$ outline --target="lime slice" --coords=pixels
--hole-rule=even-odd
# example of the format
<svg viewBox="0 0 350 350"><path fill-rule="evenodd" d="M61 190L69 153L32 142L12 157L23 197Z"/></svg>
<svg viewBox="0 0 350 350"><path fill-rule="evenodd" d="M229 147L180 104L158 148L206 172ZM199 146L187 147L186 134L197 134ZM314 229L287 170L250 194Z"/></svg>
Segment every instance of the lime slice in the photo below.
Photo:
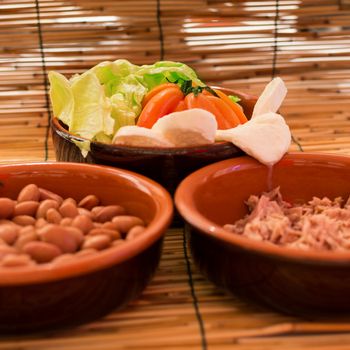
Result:
<svg viewBox="0 0 350 350"><path fill-rule="evenodd" d="M72 90L69 81L61 74L57 72L51 71L48 75L50 83L50 97L54 115L56 117L69 126L71 122L74 109L74 100Z"/></svg>

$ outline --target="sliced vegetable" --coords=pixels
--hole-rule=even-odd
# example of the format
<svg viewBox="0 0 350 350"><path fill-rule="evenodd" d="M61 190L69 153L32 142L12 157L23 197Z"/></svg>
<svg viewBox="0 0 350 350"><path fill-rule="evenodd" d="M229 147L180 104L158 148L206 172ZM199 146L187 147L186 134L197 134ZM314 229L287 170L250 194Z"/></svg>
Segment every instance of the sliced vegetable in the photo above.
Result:
<svg viewBox="0 0 350 350"><path fill-rule="evenodd" d="M127 126L120 128L113 139L114 144L134 146L140 147L173 147L174 145L169 141L160 133L149 128L140 127L135 125L133 126Z"/></svg>
<svg viewBox="0 0 350 350"><path fill-rule="evenodd" d="M200 108L208 111L215 115L218 126L218 129L225 129L229 128L225 118L222 115L220 111L207 97L209 97L201 93L196 96L195 97L194 93L191 93L186 96L185 100L185 104L187 109L196 108Z"/></svg>
<svg viewBox="0 0 350 350"><path fill-rule="evenodd" d="M206 96L207 99L212 102L215 106L220 112L222 116L225 121L225 127L221 128L222 129L228 129L233 128L240 124L240 120L234 112L227 103L224 102L223 99L213 96Z"/></svg>
<svg viewBox="0 0 350 350"><path fill-rule="evenodd" d="M164 115L159 113L163 106L155 106L154 103L163 105L164 109L172 107L173 100L167 102L166 99L170 99L170 93L163 93L171 89L180 89L185 97L184 99L180 99L173 109L168 111L168 113L182 111L187 109L200 108L208 111L216 116L219 129L226 129L233 128L247 120L240 106L235 103L223 92L214 90L208 86L200 86L190 80L182 80L180 79L173 83L167 83L161 84L149 91L142 102L143 110L136 125L151 127L159 118ZM161 92L163 97L157 97Z"/></svg>
<svg viewBox="0 0 350 350"><path fill-rule="evenodd" d="M241 106L234 102L223 92L219 90L215 90L215 91L220 98L226 103L227 103L239 119L240 123L243 124L248 121L248 120L243 111L241 107Z"/></svg>
<svg viewBox="0 0 350 350"><path fill-rule="evenodd" d="M176 107L174 111L175 112L183 111L187 109L186 108L185 101L183 100L181 100Z"/></svg>
<svg viewBox="0 0 350 350"><path fill-rule="evenodd" d="M159 85L148 92L145 96L142 101L142 107L144 108L146 105L155 95L161 91L170 87L178 87L177 84L173 83L166 83Z"/></svg>
<svg viewBox="0 0 350 350"><path fill-rule="evenodd" d="M217 124L215 116L206 110L200 109L191 109L183 111L171 113L158 120L151 129L162 135L173 144L179 147L195 146L214 143Z"/></svg>
<svg viewBox="0 0 350 350"><path fill-rule="evenodd" d="M137 126L151 128L156 121L163 116L172 112L183 98L183 95L179 87L170 87L161 91L151 98L151 99L144 108L141 113L139 117L137 122Z"/></svg>

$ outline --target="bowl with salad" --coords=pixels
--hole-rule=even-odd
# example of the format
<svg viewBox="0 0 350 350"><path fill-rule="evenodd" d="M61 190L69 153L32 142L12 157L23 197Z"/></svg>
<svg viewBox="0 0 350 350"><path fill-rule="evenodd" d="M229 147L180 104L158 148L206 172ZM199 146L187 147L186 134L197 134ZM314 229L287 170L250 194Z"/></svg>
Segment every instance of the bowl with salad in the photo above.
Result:
<svg viewBox="0 0 350 350"><path fill-rule="evenodd" d="M190 173L204 166L217 161L238 156L244 153L241 148L228 141L215 139L215 130L228 130L244 124L250 119L257 97L248 94L232 90L207 86L188 65L178 62L162 61L149 65L135 65L126 60L119 59L113 62L103 62L82 73L68 78L57 72L49 72L50 96L53 112L51 128L56 159L62 161L92 163L114 166L138 172L157 181L172 193L181 180Z"/></svg>

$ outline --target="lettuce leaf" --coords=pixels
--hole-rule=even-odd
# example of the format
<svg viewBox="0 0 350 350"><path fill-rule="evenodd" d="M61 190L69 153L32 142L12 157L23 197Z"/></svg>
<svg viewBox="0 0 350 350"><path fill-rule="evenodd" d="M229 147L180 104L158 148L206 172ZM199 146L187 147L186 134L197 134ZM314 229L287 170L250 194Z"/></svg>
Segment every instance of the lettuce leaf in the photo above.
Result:
<svg viewBox="0 0 350 350"><path fill-rule="evenodd" d="M119 86L125 78L126 78L137 71L138 67L128 61L123 59L120 59L113 62L108 61L102 62L97 65L89 70L96 75L100 82L104 87L106 96L110 97L119 90Z"/></svg>
<svg viewBox="0 0 350 350"><path fill-rule="evenodd" d="M74 98L70 83L63 75L57 72L49 72L48 76L50 84L50 97L54 116L58 118L67 125L70 125L73 118L74 108Z"/></svg>
<svg viewBox="0 0 350 350"><path fill-rule="evenodd" d="M140 67L136 74L143 78L143 82L149 91L154 88L154 87L163 83L171 82L175 82L179 80L191 80L200 86L204 85L198 78L194 70L188 66L184 64L179 62L165 61L159 61L152 65L144 65Z"/></svg>
<svg viewBox="0 0 350 350"><path fill-rule="evenodd" d="M236 103L237 103L242 100L237 96L235 95L228 95L228 98L232 101Z"/></svg>
<svg viewBox="0 0 350 350"><path fill-rule="evenodd" d="M98 133L102 132L107 135L111 135L113 133L114 121L111 116L111 106L108 98L106 98L104 91L96 75L90 72L86 72L77 79L75 79L71 86L75 104L73 117L69 125L69 129L71 132L88 139L93 139Z"/></svg>

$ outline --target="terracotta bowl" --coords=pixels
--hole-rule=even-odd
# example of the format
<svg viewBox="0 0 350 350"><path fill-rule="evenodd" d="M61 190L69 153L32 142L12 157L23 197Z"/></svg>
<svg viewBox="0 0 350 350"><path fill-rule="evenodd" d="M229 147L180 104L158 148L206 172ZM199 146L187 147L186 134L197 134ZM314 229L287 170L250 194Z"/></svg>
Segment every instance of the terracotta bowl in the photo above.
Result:
<svg viewBox="0 0 350 350"><path fill-rule="evenodd" d="M137 297L149 282L159 263L164 233L172 218L172 202L168 192L156 183L140 175L119 169L95 165L64 163L56 163L37 163L0 166L0 197L16 198L20 189L31 182L59 194L65 198L70 197L79 200L88 194L96 194L104 205L113 204L121 204L132 214L139 216L149 225L143 234L121 245L105 249L92 256L81 257L73 261L60 264L48 263L25 267L0 267L0 332L33 331L56 327L67 327L96 319L114 309L122 308L131 300Z"/></svg>
<svg viewBox="0 0 350 350"><path fill-rule="evenodd" d="M196 147L161 148L147 147L131 147L107 144L96 142L91 142L91 150L86 158L82 156L79 148L75 145L73 141L81 141L83 139L68 132L65 126L60 123L58 119L53 118L51 122L51 127L54 147L57 160L63 161L93 163L114 166L126 169L140 173L156 181L165 187L170 193L174 193L176 187L182 179L195 170L217 161L238 156L244 154L241 150L230 143L224 142L208 145ZM257 97L232 90L222 89L222 91L239 96L246 115L250 118Z"/></svg>
<svg viewBox="0 0 350 350"><path fill-rule="evenodd" d="M286 155L269 173L268 168L248 156L222 161L199 170L187 177L179 186L175 195L175 203L178 210L188 224L189 240L192 254L201 271L216 284L247 300L266 305L283 312L303 316L350 312L350 252L303 251L255 241L224 230L221 226L227 223L233 223L248 213L244 201L252 194L260 194L271 187L280 186L282 195L287 201L300 203L310 200L313 196L334 198L341 195L345 200L350 195L350 157L325 154L294 153Z"/></svg>

